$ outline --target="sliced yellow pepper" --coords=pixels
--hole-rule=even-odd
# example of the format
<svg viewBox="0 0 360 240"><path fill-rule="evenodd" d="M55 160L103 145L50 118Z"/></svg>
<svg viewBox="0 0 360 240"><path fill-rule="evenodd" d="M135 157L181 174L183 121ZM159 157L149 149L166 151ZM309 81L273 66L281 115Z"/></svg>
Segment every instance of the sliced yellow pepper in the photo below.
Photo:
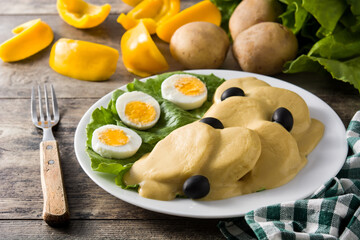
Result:
<svg viewBox="0 0 360 240"><path fill-rule="evenodd" d="M133 7L134 7L138 4L144 0L123 0L123 2Z"/></svg>
<svg viewBox="0 0 360 240"><path fill-rule="evenodd" d="M129 11L127 15L136 19L147 18L154 18L159 12L162 6L163 2L163 0L144 0L137 5L130 11Z"/></svg>
<svg viewBox="0 0 360 240"><path fill-rule="evenodd" d="M121 46L122 56L123 62L128 71L142 77L146 77L159 72L167 70L169 66L166 60L157 47L146 28L143 22L141 20L140 23L135 27L125 32L121 40Z"/></svg>
<svg viewBox="0 0 360 240"><path fill-rule="evenodd" d="M102 23L106 19L110 12L111 8L110 4L105 4L101 6L90 4L82 0L57 0L57 9L60 17L68 24L77 28L83 29L95 27Z"/></svg>
<svg viewBox="0 0 360 240"><path fill-rule="evenodd" d="M127 30L128 30L138 25L140 21L142 21L149 32L150 34L154 34L156 32L157 24L153 19L149 18L144 18L140 20L136 19L122 13L122 14L118 17L117 22L121 23L123 27Z"/></svg>
<svg viewBox="0 0 360 240"><path fill-rule="evenodd" d="M164 2L160 11L160 12L154 19L158 24L158 25L175 15L180 12L180 0L164 0Z"/></svg>
<svg viewBox="0 0 360 240"><path fill-rule="evenodd" d="M166 42L170 42L170 40L175 31L182 26L188 23L196 21L202 21L209 22L215 24L219 26L221 22L221 14L217 7L214 4L207 0L205 0L194 5L186 9L171 17L159 24L156 30L158 37Z"/></svg>
<svg viewBox="0 0 360 240"><path fill-rule="evenodd" d="M180 0L143 0L130 11L126 15L122 13L118 18L117 21L127 30L138 25L139 21L142 20L149 32L151 34L155 33L158 24L172 16L176 14L180 11Z"/></svg>
<svg viewBox="0 0 360 240"><path fill-rule="evenodd" d="M108 79L115 72L119 55L118 51L116 49L103 45L85 41L76 40L61 38L52 46L49 62L50 67L55 71L63 75L81 80L94 81L100 81Z"/></svg>
<svg viewBox="0 0 360 240"><path fill-rule="evenodd" d="M11 31L16 35L4 42L0 46L0 58L5 62L11 62L21 60L33 55L38 52L45 48L52 42L54 37L53 32L49 25L39 19L35 19L27 22L16 27Z"/></svg>

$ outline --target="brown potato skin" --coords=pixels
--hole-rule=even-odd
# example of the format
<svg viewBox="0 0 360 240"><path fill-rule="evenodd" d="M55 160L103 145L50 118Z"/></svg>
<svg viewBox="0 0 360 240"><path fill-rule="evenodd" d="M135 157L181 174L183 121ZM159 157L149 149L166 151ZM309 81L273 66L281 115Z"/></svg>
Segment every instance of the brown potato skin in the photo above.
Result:
<svg viewBox="0 0 360 240"><path fill-rule="evenodd" d="M233 44L233 53L243 71L251 72L268 75L272 75L278 73L280 73L285 62L294 59L296 56L298 48L298 43L294 34L284 26L278 23L269 22L265 22L254 25L241 33L237 36Z"/></svg>
<svg viewBox="0 0 360 240"><path fill-rule="evenodd" d="M230 43L226 32L221 28L212 23L204 22L193 22L185 25L176 30L171 39L170 44L170 51L173 57L185 67L189 69L206 69L217 68L221 66L227 54Z"/></svg>
<svg viewBox="0 0 360 240"><path fill-rule="evenodd" d="M276 0L243 0L236 8L230 18L229 23L229 27L232 39L235 39L238 34L250 27L258 23L263 22L274 22L279 15L281 14L282 10L280 3Z"/></svg>

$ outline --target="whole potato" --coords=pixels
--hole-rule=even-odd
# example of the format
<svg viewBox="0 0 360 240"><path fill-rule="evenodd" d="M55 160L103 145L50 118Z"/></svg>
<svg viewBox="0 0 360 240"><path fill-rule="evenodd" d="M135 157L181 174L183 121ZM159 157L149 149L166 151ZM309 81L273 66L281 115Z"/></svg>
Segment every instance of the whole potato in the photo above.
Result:
<svg viewBox="0 0 360 240"><path fill-rule="evenodd" d="M229 28L232 38L235 39L238 34L251 26L261 22L274 22L279 15L281 14L282 10L280 3L276 0L243 0L236 8L230 18L229 23Z"/></svg>
<svg viewBox="0 0 360 240"><path fill-rule="evenodd" d="M269 75L280 73L285 62L294 59L297 53L298 43L294 34L284 26L278 23L268 22L263 22L255 25L240 33L236 38L233 44L233 53L241 68L245 71Z"/></svg>
<svg viewBox="0 0 360 240"><path fill-rule="evenodd" d="M214 24L207 22L191 22L177 29L173 35L170 42L170 51L173 57L184 66L189 69L216 68L220 67L224 60L228 51L229 45L229 40L227 35L223 29Z"/></svg>

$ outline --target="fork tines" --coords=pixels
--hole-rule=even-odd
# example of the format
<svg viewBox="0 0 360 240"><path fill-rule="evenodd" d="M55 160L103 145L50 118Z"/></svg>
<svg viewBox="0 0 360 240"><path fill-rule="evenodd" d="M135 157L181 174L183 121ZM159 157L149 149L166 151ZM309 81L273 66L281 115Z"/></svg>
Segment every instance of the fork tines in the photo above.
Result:
<svg viewBox="0 0 360 240"><path fill-rule="evenodd" d="M43 92L44 90L44 97L42 97L42 94L40 86L37 86L37 97L35 96L36 94L36 87L32 87L31 102L31 108L32 120L34 124L38 127L48 127L53 126L58 122L59 118L58 108L57 101L54 89L52 85L50 85L51 87L51 108L50 110L48 91L47 92L47 87L44 83ZM36 105L37 107L36 99L38 99L38 112ZM45 108L42 106L45 105Z"/></svg>

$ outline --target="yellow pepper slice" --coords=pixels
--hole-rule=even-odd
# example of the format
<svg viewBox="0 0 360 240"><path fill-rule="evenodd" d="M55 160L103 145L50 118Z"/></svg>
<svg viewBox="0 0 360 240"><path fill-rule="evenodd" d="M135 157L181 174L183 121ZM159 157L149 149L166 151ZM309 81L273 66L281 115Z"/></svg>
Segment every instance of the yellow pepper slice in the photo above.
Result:
<svg viewBox="0 0 360 240"><path fill-rule="evenodd" d="M127 30L128 30L138 25L140 21L142 21L149 32L150 34L154 34L156 32L157 24L152 18L144 18L140 20L136 19L122 13L118 18L117 21L118 22Z"/></svg>
<svg viewBox="0 0 360 240"><path fill-rule="evenodd" d="M158 23L158 25L175 15L180 12L180 0L164 0L164 2L161 11L160 9L160 13L153 19Z"/></svg>
<svg viewBox="0 0 360 240"><path fill-rule="evenodd" d="M147 18L152 18L156 16L160 10L162 6L163 2L163 0L144 0L137 5L130 11L129 11L127 15L132 17L136 19Z"/></svg>
<svg viewBox="0 0 360 240"><path fill-rule="evenodd" d="M61 38L52 46L49 62L50 67L55 71L63 75L81 80L94 81L100 81L108 79L115 72L119 55L118 51L116 49L103 45L95 43L84 41Z"/></svg>
<svg viewBox="0 0 360 240"><path fill-rule="evenodd" d="M221 14L217 7L214 4L207 0L205 0L194 5L184 10L164 21L157 27L156 32L159 38L166 42L170 42L170 40L175 31L182 26L188 23L196 21L202 21L209 22L215 24L219 27L221 20Z"/></svg>
<svg viewBox="0 0 360 240"><path fill-rule="evenodd" d="M12 32L16 35L4 42L0 45L0 58L5 62L11 62L21 60L33 55L38 52L47 47L53 40L54 35L52 30L49 25L39 19L35 19L22 24L13 29Z"/></svg>
<svg viewBox="0 0 360 240"><path fill-rule="evenodd" d="M130 11L126 15L123 13L118 17L117 21L127 30L138 25L139 21L142 20L149 32L151 34L155 33L158 24L176 14L180 11L180 0L143 0Z"/></svg>
<svg viewBox="0 0 360 240"><path fill-rule="evenodd" d="M123 2L129 5L134 7L139 4L139 3L143 1L144 0L123 0Z"/></svg>
<svg viewBox="0 0 360 240"><path fill-rule="evenodd" d="M90 4L82 0L57 0L57 9L60 17L68 24L77 28L83 29L95 27L102 23L106 19L110 12L111 8L110 4L105 4L101 6Z"/></svg>
<svg viewBox="0 0 360 240"><path fill-rule="evenodd" d="M123 62L128 71L142 77L146 77L159 72L167 70L169 66L164 57L161 53L152 39L143 22L141 20L140 23L135 27L125 32L121 40L121 46L122 56Z"/></svg>

